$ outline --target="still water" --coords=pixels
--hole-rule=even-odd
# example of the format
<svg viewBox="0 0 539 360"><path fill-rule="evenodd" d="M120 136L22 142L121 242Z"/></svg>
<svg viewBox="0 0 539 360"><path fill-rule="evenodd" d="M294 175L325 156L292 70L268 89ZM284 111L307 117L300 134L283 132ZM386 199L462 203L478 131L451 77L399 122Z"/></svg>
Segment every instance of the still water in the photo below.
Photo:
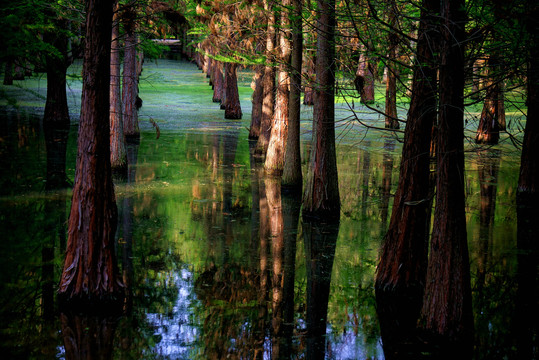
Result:
<svg viewBox="0 0 539 360"><path fill-rule="evenodd" d="M300 199L281 192L277 180L265 178L260 164L251 156L247 130L250 118L250 73L244 70L238 75L244 120L223 120L223 112L211 100L212 91L205 76L191 63L166 60L146 61L140 92L144 104L139 114L142 134L140 145L129 145L129 174L114 181L118 208L117 252L125 283L131 284L131 305L126 313L106 318L61 313L54 300L66 243L66 222L70 204L70 184L74 176L77 122L80 103L80 63L72 67L68 93L72 123L68 132L46 140L41 123L46 80L39 76L19 83L15 88L4 87L0 101L0 316L1 352L10 358L229 359L384 359L376 312L373 286L379 248L390 216L392 199L397 181L401 144L395 136L365 129L349 121L339 121L337 152L342 209L339 226L304 222L300 215ZM517 151L505 142L498 147L480 150L468 145L466 165L466 205L474 303L477 359L513 358L515 353L514 314L519 303L516 297L517 269L515 194L519 160ZM51 180L46 168L57 162L65 171L68 186L58 191L45 188ZM306 172L312 108L302 108L302 153ZM381 124L384 119L355 107L366 123ZM67 141L66 163L52 145ZM338 119L350 116L345 109L337 109ZM158 139L149 118L161 127ZM18 108L7 103L11 98L18 98Z"/></svg>

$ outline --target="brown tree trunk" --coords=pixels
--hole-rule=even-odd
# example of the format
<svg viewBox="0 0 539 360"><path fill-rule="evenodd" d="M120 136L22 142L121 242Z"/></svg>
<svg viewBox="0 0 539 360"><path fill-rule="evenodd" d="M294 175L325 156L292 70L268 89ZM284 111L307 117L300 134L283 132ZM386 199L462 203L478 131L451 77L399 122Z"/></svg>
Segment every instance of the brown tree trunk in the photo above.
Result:
<svg viewBox="0 0 539 360"><path fill-rule="evenodd" d="M305 78L306 78L304 90L304 96L303 105L314 105L314 89L313 87L315 82L314 67L314 59L309 59L306 61Z"/></svg>
<svg viewBox="0 0 539 360"><path fill-rule="evenodd" d="M133 19L128 18L125 25L126 36L125 39L124 60L122 96L123 112L123 128L126 141L138 142L140 138L140 132L138 122L138 113L136 103L138 94L136 53L137 39L135 32L135 25ZM134 18L135 14L128 15Z"/></svg>
<svg viewBox="0 0 539 360"><path fill-rule="evenodd" d="M266 43L266 55L268 64L265 66L263 82L263 88L264 90L262 106L262 114L261 118L260 133L255 151L255 155L265 157L270 140L272 123L275 103L275 81L276 71L273 65L274 60L275 34L275 16L273 8L269 5L268 1L264 1L264 8L268 15L268 23Z"/></svg>
<svg viewBox="0 0 539 360"><path fill-rule="evenodd" d="M115 333L117 325L117 320L112 317L99 317L91 315L61 313L60 318L61 328L65 351L65 359L72 359L85 360L106 359L113 358Z"/></svg>
<svg viewBox="0 0 539 360"><path fill-rule="evenodd" d="M282 186L289 189L296 189L301 192L303 181L301 165L300 142L300 123L301 101L301 78L302 62L303 44L302 21L302 0L292 0L291 34L292 38L291 68L290 81L289 106L289 116L288 133L285 152L285 159L282 180Z"/></svg>
<svg viewBox="0 0 539 360"><path fill-rule="evenodd" d="M495 68L497 65L498 60L495 56L491 55L487 61L486 92L484 104L475 138L475 142L479 144L497 144L499 141L499 125L498 120L499 108L498 110L499 102L498 97L500 93L499 83L495 78Z"/></svg>
<svg viewBox="0 0 539 360"><path fill-rule="evenodd" d="M109 121L110 44L112 17L112 2L105 0L87 0L86 5L86 27L81 112L78 139L78 151L71 209L68 225L68 242L64 266L61 276L58 299L75 306L98 309L105 303L121 304L123 290L116 261L114 238L117 222L117 211L111 173L109 139L110 134Z"/></svg>
<svg viewBox="0 0 539 360"><path fill-rule="evenodd" d="M4 72L4 76L3 85L13 85L13 57L9 56L6 60Z"/></svg>
<svg viewBox="0 0 539 360"><path fill-rule="evenodd" d="M258 64L255 68L255 72L252 84L253 89L252 102L252 111L250 128L249 135L249 139L257 140L260 134L261 119L262 113L263 90L263 86L264 66Z"/></svg>
<svg viewBox="0 0 539 360"><path fill-rule="evenodd" d="M392 129L399 129L399 123L397 114L396 99L396 83L398 74L397 73L397 49L399 41L399 37L393 29L390 29L389 38L389 49L387 63L386 101L385 104L385 128ZM389 10L388 18L389 26L393 28L396 24L397 15L397 6L394 2L390 2L388 12Z"/></svg>
<svg viewBox="0 0 539 360"><path fill-rule="evenodd" d="M384 341L384 350L389 358L400 340L396 337L410 336L415 328L421 307L427 267L427 257L429 226L431 203L429 196L430 149L432 128L436 118L436 100L437 94L435 56L430 45L437 41L434 23L439 9L438 0L423 0L418 33L418 38L413 75L412 96L406 124L398 185L395 195L389 227L382 246L376 277L375 287L381 330Z"/></svg>
<svg viewBox="0 0 539 360"><path fill-rule="evenodd" d="M366 104L372 104L375 100L375 96L374 92L375 88L375 80L374 71L372 65L369 60L367 53L368 50L363 47L362 46L363 50L360 55L360 59L358 64L358 68L356 73L355 84L356 89L359 93L361 98L361 103Z"/></svg>
<svg viewBox="0 0 539 360"><path fill-rule="evenodd" d="M436 205L434 215L430 255L422 313L422 325L425 330L436 336L448 346L442 350L445 354L458 352L460 358L470 358L473 341L473 319L471 299L470 273L466 226L464 179L463 119L464 57L465 26L466 20L463 0L443 0L441 4L441 22L440 31L442 38L441 64L439 76L440 92L440 113L438 119L437 155Z"/></svg>
<svg viewBox="0 0 539 360"><path fill-rule="evenodd" d="M222 97L224 89L224 84L223 73L222 69L223 67L221 62L214 60L213 63L213 75L214 73L213 82L213 96L212 101L215 103L222 103Z"/></svg>
<svg viewBox="0 0 539 360"><path fill-rule="evenodd" d="M330 218L340 218L340 204L335 143L335 120L334 109L335 73L335 0L327 1L319 0L318 3L320 15L317 24L318 31L316 65L316 79L317 83L316 96L316 101L314 106L312 146L307 177L303 199L303 215Z"/></svg>
<svg viewBox="0 0 539 360"><path fill-rule="evenodd" d="M226 87L225 86L226 98L225 113L224 115L225 119L242 119L242 113L238 90L237 81L237 77L236 72L237 64L233 63L225 63L225 67Z"/></svg>
<svg viewBox="0 0 539 360"><path fill-rule="evenodd" d="M275 106L269 145L267 150L265 164L265 170L267 174L275 176L281 176L283 171L284 165L286 145L288 132L290 80L289 72L291 50L289 37L290 35L289 8L291 4L290 0L282 0L281 25L281 29L279 39L279 47L280 51L279 58L279 67L277 83L277 90Z"/></svg>
<svg viewBox="0 0 539 360"><path fill-rule="evenodd" d="M122 113L121 88L121 76L120 78L121 66L119 40L119 25L120 17L118 11L119 6L117 0L113 1L113 19L111 45L110 82L110 139L111 165L113 172L126 174L127 170L127 154L123 130Z"/></svg>

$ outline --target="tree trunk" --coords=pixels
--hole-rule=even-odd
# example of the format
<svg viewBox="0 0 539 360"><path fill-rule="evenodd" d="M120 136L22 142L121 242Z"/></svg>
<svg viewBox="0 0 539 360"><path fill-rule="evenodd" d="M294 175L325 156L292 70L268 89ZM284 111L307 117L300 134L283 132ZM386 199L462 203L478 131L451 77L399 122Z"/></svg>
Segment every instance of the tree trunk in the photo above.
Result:
<svg viewBox="0 0 539 360"><path fill-rule="evenodd" d="M491 55L487 61L486 92L484 104L475 138L475 142L479 144L497 144L499 141L499 126L498 119L499 109L498 111L499 101L498 97L500 93L499 83L495 78L495 68L498 62L497 57Z"/></svg>
<svg viewBox="0 0 539 360"><path fill-rule="evenodd" d="M249 135L249 139L256 140L259 138L260 132L261 120L262 112L263 90L263 86L264 66L258 64L255 68L255 72L252 84L253 89L252 102L252 111L250 128Z"/></svg>
<svg viewBox="0 0 539 360"><path fill-rule="evenodd" d="M315 82L314 69L314 59L309 59L306 61L305 78L306 78L304 90L304 96L303 105L314 105L314 90L313 86Z"/></svg>
<svg viewBox="0 0 539 360"><path fill-rule="evenodd" d="M436 204L434 215L430 255L422 313L422 322L424 329L448 345L443 351L450 353L458 348L459 358L470 358L473 341L473 319L471 299L470 271L467 241L465 210L463 128L464 49L466 16L463 0L442 0L441 5L441 22L440 31L442 38L441 65L439 74L440 94L440 113L438 118Z"/></svg>
<svg viewBox="0 0 539 360"><path fill-rule="evenodd" d="M114 1L113 20L111 43L110 84L110 140L111 164L113 172L126 174L127 170L127 154L123 130L122 115L122 108L120 79L121 66L119 40L119 25L120 17L118 11L118 0Z"/></svg>
<svg viewBox="0 0 539 360"><path fill-rule="evenodd" d="M286 143L285 158L282 180L282 186L289 189L296 189L301 192L303 181L301 165L300 142L300 123L301 101L301 78L302 62L303 44L302 21L302 0L292 0L292 5L293 11L291 19L292 41L291 68L290 83L289 106L289 119L288 134Z"/></svg>
<svg viewBox="0 0 539 360"><path fill-rule="evenodd" d="M136 53L137 39L135 32L135 27L134 20L128 19L125 25L126 36L125 39L124 60L122 96L123 110L123 123L124 135L127 141L139 142L140 138L140 132L138 122L138 113L136 103L138 94ZM129 16L135 16L134 14Z"/></svg>
<svg viewBox="0 0 539 360"><path fill-rule="evenodd" d="M266 43L266 55L268 64L265 66L263 82L263 86L264 92L262 106L261 126L260 133L255 151L255 155L265 157L270 140L272 123L275 103L275 79L276 71L273 65L274 61L275 33L275 16L273 8L268 3L268 1L264 1L264 8L268 15L268 23Z"/></svg>
<svg viewBox="0 0 539 360"><path fill-rule="evenodd" d="M242 119L242 113L238 90L237 81L237 77L236 72L237 64L233 63L225 63L226 88L225 86L226 95L225 116L224 114L225 119Z"/></svg>
<svg viewBox="0 0 539 360"><path fill-rule="evenodd" d="M213 64L213 69L214 76L213 85L213 96L212 101L215 103L221 103L222 101L222 96L224 89L224 82L222 68L222 63L214 59Z"/></svg>
<svg viewBox="0 0 539 360"><path fill-rule="evenodd" d="M112 2L105 0L87 0L86 5L86 27L81 112L78 139L78 151L71 209L68 225L68 242L64 266L61 276L59 292L59 300L85 310L90 308L101 310L104 303L119 304L122 300L123 291L116 260L114 238L117 222L117 211L111 173L109 139L110 133L109 122L110 45L112 17Z"/></svg>
<svg viewBox="0 0 539 360"><path fill-rule="evenodd" d="M434 22L439 11L439 2L435 0L423 0L418 33L418 38L413 75L412 96L406 124L400 169L399 182L395 195L389 227L382 246L376 277L375 288L381 329L386 354L393 353L392 344L400 341L395 337L409 336L415 328L420 313L425 282L431 202L429 196L430 149L432 128L436 118L436 98L437 94L435 56L430 45L437 40Z"/></svg>
<svg viewBox="0 0 539 360"><path fill-rule="evenodd" d="M366 104L372 104L375 100L375 96L374 92L375 88L375 80L374 71L372 65L369 61L367 53L368 50L364 46L361 54L356 75L355 81L354 81L356 89L359 93L361 98L361 103Z"/></svg>
<svg viewBox="0 0 539 360"><path fill-rule="evenodd" d="M291 4L291 0L283 0L282 4L281 21L281 29L279 39L279 49L280 49L277 93L269 145L266 153L265 170L267 174L280 177L283 172L288 131L289 109L290 78L289 74L291 49L289 40L290 32L289 9Z"/></svg>
<svg viewBox="0 0 539 360"><path fill-rule="evenodd" d="M392 129L399 129L399 123L397 114L396 99L396 92L397 88L396 83L398 74L397 73L397 49L399 41L399 37L393 29L390 29L389 38L389 49L386 69L387 69L386 95L385 112L385 128ZM397 11L397 5L392 0L389 5L389 10L388 19L390 27L396 27Z"/></svg>
<svg viewBox="0 0 539 360"><path fill-rule="evenodd" d="M311 152L309 166L303 199L303 215L330 218L340 218L340 205L335 143L335 129L334 106L335 78L335 1L318 0L320 16L317 23L318 31L316 65L316 78L317 82L316 95L316 101L314 106L312 147Z"/></svg>
<svg viewBox="0 0 539 360"><path fill-rule="evenodd" d="M3 85L13 85L13 57L9 56L11 57L7 57L5 65L4 76Z"/></svg>

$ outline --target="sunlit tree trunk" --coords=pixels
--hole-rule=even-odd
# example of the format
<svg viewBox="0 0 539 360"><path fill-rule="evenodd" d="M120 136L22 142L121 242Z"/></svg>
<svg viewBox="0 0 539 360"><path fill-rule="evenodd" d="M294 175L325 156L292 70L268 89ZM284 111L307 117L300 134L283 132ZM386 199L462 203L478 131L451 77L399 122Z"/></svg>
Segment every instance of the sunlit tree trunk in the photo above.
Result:
<svg viewBox="0 0 539 360"><path fill-rule="evenodd" d="M258 64L255 68L255 72L254 77L252 83L253 92L252 99L252 111L250 128L249 135L249 139L256 140L258 139L260 132L261 118L262 112L263 90L263 84L264 66Z"/></svg>
<svg viewBox="0 0 539 360"><path fill-rule="evenodd" d="M130 10L124 26L126 33L125 37L124 58L122 97L123 111L122 115L124 134L127 141L131 141L138 142L140 138L140 132L138 122L138 113L136 105L137 95L138 97L137 70L136 50L137 42L137 38L135 32L135 24L134 22L135 14Z"/></svg>
<svg viewBox="0 0 539 360"><path fill-rule="evenodd" d="M78 149L71 209L68 225L68 242L65 260L59 287L59 298L66 303L97 309L104 303L121 304L123 291L116 260L114 238L117 222L117 211L111 173L109 139L110 135L109 118L110 49L112 14L112 2L105 0L87 0L86 5L86 28L83 70L83 83L80 122L78 136Z"/></svg>
<svg viewBox="0 0 539 360"><path fill-rule="evenodd" d="M498 107L499 105L500 85L495 76L498 59L494 55L490 55L487 61L486 92L484 104L481 114L480 120L476 134L475 141L480 144L497 144L499 140L499 131L500 131L498 119L499 112Z"/></svg>
<svg viewBox="0 0 539 360"><path fill-rule="evenodd" d="M276 31L275 30L275 14L272 5L271 6L267 0L264 3L264 8L268 16L266 44L266 50L267 64L264 71L263 86L264 91L263 96L260 132L255 152L256 155L265 157L270 140L272 123L275 103L275 81L276 71L273 64L274 60L274 53Z"/></svg>
<svg viewBox="0 0 539 360"><path fill-rule="evenodd" d="M279 66L277 82L277 90L275 106L269 145L267 150L265 164L265 170L268 175L281 176L283 172L288 131L289 111L290 78L289 73L291 49L289 36L290 32L289 9L291 4L290 0L282 0L281 23L281 28L279 34Z"/></svg>
<svg viewBox="0 0 539 360"><path fill-rule="evenodd" d="M288 134L286 143L285 160L282 178L282 186L291 189L293 188L301 191L303 181L301 165L300 142L300 123L301 101L301 82L302 60L303 47L302 16L303 0L292 0L291 34L292 38L291 68L290 81L289 106L289 119Z"/></svg>
<svg viewBox="0 0 539 360"><path fill-rule="evenodd" d="M427 256L431 203L429 199L429 185L431 132L436 119L436 100L437 94L435 56L430 45L437 40L434 22L439 11L439 2L435 0L423 0L422 5L413 75L412 94L405 130L398 186L395 195L389 227L384 239L380 254L380 261L377 269L375 287L381 329L384 340L384 348L387 354L392 353L391 344L394 336L408 336L415 327L420 312L427 267Z"/></svg>
<svg viewBox="0 0 539 360"><path fill-rule="evenodd" d="M314 89L313 87L315 82L314 67L314 59L307 58L309 59L306 61L305 72L305 79L304 94L303 105L314 105Z"/></svg>
<svg viewBox="0 0 539 360"><path fill-rule="evenodd" d="M450 352L459 348L458 353L460 357L468 359L471 355L473 336L473 322L471 298L470 272L467 239L465 209L463 128L464 106L463 102L464 74L465 9L463 0L443 0L441 4L441 59L439 76L440 92L437 145L436 154L437 158L436 201L433 224L430 255L422 313L422 327L452 345L443 350Z"/></svg>
<svg viewBox="0 0 539 360"><path fill-rule="evenodd" d="M316 90L313 120L313 129L312 146L308 171L303 198L303 215L331 218L336 218L340 216L340 205L335 147L335 124L334 105L335 83L335 4L334 0L327 1L319 0L318 5L319 16L317 24L318 37L317 42L316 82L317 86Z"/></svg>
<svg viewBox="0 0 539 360"><path fill-rule="evenodd" d="M242 113L238 90L236 70L238 65L234 63L225 63L226 88L225 86L226 97L225 114L225 119L242 119Z"/></svg>
<svg viewBox="0 0 539 360"><path fill-rule="evenodd" d="M215 60L213 62L213 96L212 101L216 103L221 103L224 89L224 78L223 80L222 62Z"/></svg>
<svg viewBox="0 0 539 360"><path fill-rule="evenodd" d="M359 92L362 104L372 104L375 100L375 96L374 92L375 88L375 81L374 70L367 53L368 50L362 45L362 51L360 55L356 77L354 81L356 89Z"/></svg>
<svg viewBox="0 0 539 360"><path fill-rule="evenodd" d="M113 171L121 173L126 173L127 169L127 154L123 130L122 113L121 88L121 79L120 75L121 69L121 65L119 39L119 23L120 19L118 11L118 0L114 1L112 33L111 43L110 84L110 140L111 164Z"/></svg>

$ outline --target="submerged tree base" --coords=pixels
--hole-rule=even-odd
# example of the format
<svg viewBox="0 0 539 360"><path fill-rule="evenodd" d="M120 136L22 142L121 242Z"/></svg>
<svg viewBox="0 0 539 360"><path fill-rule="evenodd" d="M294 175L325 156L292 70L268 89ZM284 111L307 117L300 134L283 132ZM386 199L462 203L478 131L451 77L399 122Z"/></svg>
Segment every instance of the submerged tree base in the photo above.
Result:
<svg viewBox="0 0 539 360"><path fill-rule="evenodd" d="M70 296L64 293L59 293L57 298L59 309L63 312L69 312L89 314L116 315L122 313L124 307L125 297L125 291L119 291L115 293L104 295L89 295L89 294Z"/></svg>

